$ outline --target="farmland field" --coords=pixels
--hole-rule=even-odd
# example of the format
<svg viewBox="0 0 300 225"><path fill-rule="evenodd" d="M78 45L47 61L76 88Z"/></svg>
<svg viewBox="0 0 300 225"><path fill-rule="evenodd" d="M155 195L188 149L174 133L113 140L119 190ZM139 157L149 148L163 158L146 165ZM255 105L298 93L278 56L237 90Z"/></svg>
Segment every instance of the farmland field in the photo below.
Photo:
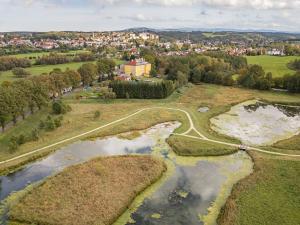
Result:
<svg viewBox="0 0 300 225"><path fill-rule="evenodd" d="M256 64L262 66L266 73L270 71L273 75L273 77L281 77L287 74L292 74L296 72L292 70L287 67L287 64L292 61L296 59L300 59L300 57L294 56L286 56L282 57L276 56L247 56L246 59L247 57L248 64Z"/></svg>

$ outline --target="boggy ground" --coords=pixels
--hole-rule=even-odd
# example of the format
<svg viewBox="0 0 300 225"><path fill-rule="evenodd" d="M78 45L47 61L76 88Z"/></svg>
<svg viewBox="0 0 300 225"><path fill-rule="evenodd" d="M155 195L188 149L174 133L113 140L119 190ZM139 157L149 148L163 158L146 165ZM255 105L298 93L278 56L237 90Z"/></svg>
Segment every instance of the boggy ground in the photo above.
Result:
<svg viewBox="0 0 300 225"><path fill-rule="evenodd" d="M161 177L166 170L166 166L163 161L149 156L119 156L115 157L104 157L93 160L83 164L69 167L62 172L47 180L24 196L16 205L11 208L10 214L11 224L18 224L18 222L25 224L71 225L76 224L76 225L97 224L108 225L113 223L127 208L138 194Z"/></svg>

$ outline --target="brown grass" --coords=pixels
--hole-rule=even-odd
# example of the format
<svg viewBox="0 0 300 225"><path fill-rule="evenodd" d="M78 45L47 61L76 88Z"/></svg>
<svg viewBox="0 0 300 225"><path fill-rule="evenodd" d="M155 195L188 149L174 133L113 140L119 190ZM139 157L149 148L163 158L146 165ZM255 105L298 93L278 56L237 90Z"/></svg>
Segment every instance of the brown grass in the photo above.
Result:
<svg viewBox="0 0 300 225"><path fill-rule="evenodd" d="M101 224L105 225L112 224L126 209L137 195L154 182L161 177L162 173L166 170L165 164L161 161L150 156L118 156L116 157L106 157L95 159L86 163L70 167L57 175L48 179L42 184L26 195L17 205L13 206L10 212L10 218L12 221L38 224L57 225L84 225Z"/></svg>

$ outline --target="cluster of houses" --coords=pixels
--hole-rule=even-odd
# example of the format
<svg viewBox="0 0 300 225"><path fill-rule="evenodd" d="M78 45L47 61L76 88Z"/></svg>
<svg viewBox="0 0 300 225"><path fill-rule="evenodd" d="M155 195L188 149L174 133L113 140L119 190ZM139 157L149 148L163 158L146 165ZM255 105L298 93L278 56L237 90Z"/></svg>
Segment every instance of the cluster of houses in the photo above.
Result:
<svg viewBox="0 0 300 225"><path fill-rule="evenodd" d="M117 46L117 47L121 46L125 48L129 46L131 43L135 43L137 41L145 42L146 41L158 43L159 41L159 37L158 35L146 32L142 33L124 32L96 32L98 33L92 32L94 33L87 33L81 34L79 33L78 37L74 38L67 38L67 37L56 39L58 40L48 39L36 40L20 36L14 37L7 41L1 40L4 39L4 35L1 33L0 41L0 47L13 46L27 46L34 47L47 50L58 48L63 45L74 48L88 46L93 46L97 47L106 46Z"/></svg>

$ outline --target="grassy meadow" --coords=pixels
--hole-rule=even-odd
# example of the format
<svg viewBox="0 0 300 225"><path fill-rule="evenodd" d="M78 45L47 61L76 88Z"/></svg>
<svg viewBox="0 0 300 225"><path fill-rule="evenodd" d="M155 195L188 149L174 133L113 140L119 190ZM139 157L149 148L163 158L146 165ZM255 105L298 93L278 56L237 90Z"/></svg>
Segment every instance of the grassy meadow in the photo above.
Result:
<svg viewBox="0 0 300 225"><path fill-rule="evenodd" d="M62 172L49 179L31 191L15 205L11 208L9 216L11 220L27 224L45 224L68 225L73 225L75 220L77 225L98 224L109 225L116 221L121 214L127 209L136 196L161 177L166 170L166 166L163 161L157 159L150 156L119 156L115 157L103 157L95 159L83 164L69 167Z"/></svg>
<svg viewBox="0 0 300 225"><path fill-rule="evenodd" d="M182 136L172 135L171 137L167 139L167 142L175 153L178 155L183 156L216 156L227 155L235 153L239 150L238 149L233 147L221 145L221 144L212 143L204 140L200 140Z"/></svg>
<svg viewBox="0 0 300 225"><path fill-rule="evenodd" d="M269 156L258 153L250 153L255 163L254 169L254 173L234 186L232 193L222 210L218 220L218 225L273 225L274 223L284 225L293 225L300 224L299 203L300 205L300 163L299 159L285 158L273 156Z"/></svg>
<svg viewBox="0 0 300 225"><path fill-rule="evenodd" d="M281 57L277 56L247 56L246 59L247 57L248 64L256 64L262 66L266 73L271 72L272 73L274 78L277 77L282 77L287 74L293 74L296 72L288 68L287 64L296 59L300 59L300 57L298 56L285 56Z"/></svg>

